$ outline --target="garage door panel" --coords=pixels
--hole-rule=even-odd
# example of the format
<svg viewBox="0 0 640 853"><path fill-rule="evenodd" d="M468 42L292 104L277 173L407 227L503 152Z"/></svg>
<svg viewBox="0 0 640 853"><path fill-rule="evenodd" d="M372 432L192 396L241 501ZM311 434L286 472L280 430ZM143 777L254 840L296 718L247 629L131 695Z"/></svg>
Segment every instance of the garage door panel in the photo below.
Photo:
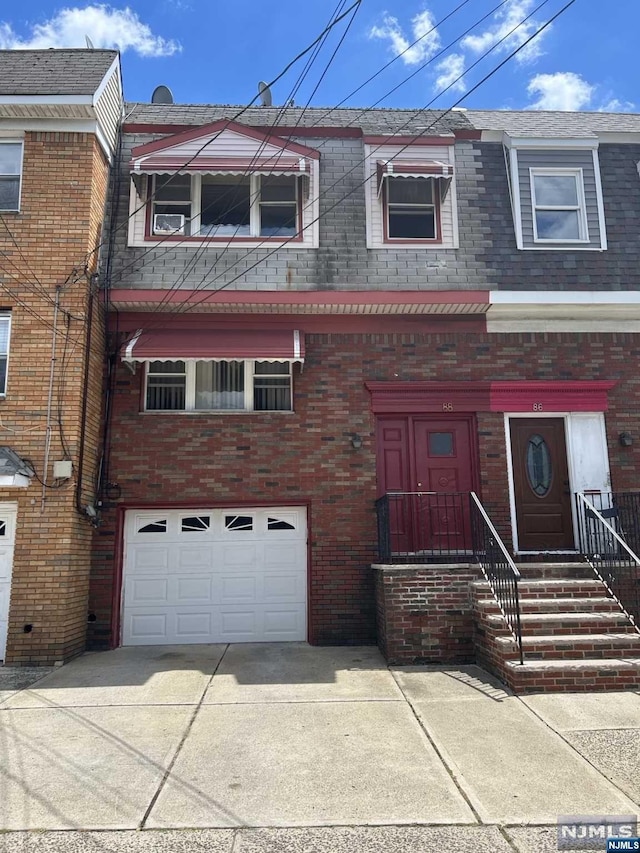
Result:
<svg viewBox="0 0 640 853"><path fill-rule="evenodd" d="M169 604L169 580L166 578L154 578L134 577L129 579L125 591L125 605L130 604L134 607L139 604L141 605L156 604L160 603L165 604Z"/></svg>
<svg viewBox="0 0 640 853"><path fill-rule="evenodd" d="M172 545L172 550L175 554L172 564L179 570L193 571L194 569L201 570L213 570L215 562L213 546L204 544L200 545L185 545L182 543Z"/></svg>
<svg viewBox="0 0 640 853"><path fill-rule="evenodd" d="M214 602L213 593L212 575L205 575L203 576L180 576L175 579L175 594L172 601L177 604L196 603L210 603Z"/></svg>
<svg viewBox="0 0 640 853"><path fill-rule="evenodd" d="M125 626L125 636L128 636L128 645L167 643L167 614L162 612L145 612L133 611L128 616Z"/></svg>
<svg viewBox="0 0 640 853"><path fill-rule="evenodd" d="M131 513L126 523L123 637L124 644L151 644L280 641L306 639L306 599L307 587L306 514L303 509L293 507L232 509L164 510Z"/></svg>
<svg viewBox="0 0 640 853"><path fill-rule="evenodd" d="M127 558L127 570L128 574L157 574L163 572L168 572L170 561L169 547L165 546L154 546L143 545L135 547L129 548Z"/></svg>

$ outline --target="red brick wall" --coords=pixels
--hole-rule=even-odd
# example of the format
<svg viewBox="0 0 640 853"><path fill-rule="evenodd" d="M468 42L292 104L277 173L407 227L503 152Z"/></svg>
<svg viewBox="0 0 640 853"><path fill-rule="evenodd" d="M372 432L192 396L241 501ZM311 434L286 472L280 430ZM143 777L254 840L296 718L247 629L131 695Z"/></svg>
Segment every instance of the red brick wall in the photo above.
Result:
<svg viewBox="0 0 640 853"><path fill-rule="evenodd" d="M444 334L307 334L307 359L303 371L295 376L295 413L265 413L245 415L174 415L140 414L142 370L133 376L123 368L119 369L114 403L113 444L109 476L122 490L120 505L226 501L230 503L269 501L280 504L311 503L311 640L317 643L370 642L376 633L372 564L375 560L376 533L374 507L376 492L374 422L365 380L427 380L620 379L620 384L610 393L611 407L606 417L614 488L629 489L639 486L640 443L635 414L640 403L639 336L623 334ZM478 416L480 474L482 495L502 531L508 533L507 470L503 415L481 411ZM91 631L92 643L103 646L108 639L114 576L116 507L110 508L96 542L91 607L98 617ZM624 428L637 438L632 448L620 448L616 437ZM349 440L354 431L364 437L363 449L354 450Z"/></svg>
<svg viewBox="0 0 640 853"><path fill-rule="evenodd" d="M101 310L98 303L94 309L94 330L91 356L94 368L88 390L84 388L86 325L89 302L89 284L83 272L89 250L96 244L102 220L108 170L106 159L91 133L32 132L25 134L21 212L2 214L8 230L0 224L0 307L11 310L12 321L7 394L0 402L2 433L0 444L11 446L21 457L31 459L40 477L52 481L52 467L43 471L47 404L52 348L55 287L62 285L56 354L50 462L70 457L75 470L72 478L45 492L35 479L27 489L2 488L0 501L18 502L17 526L6 662L13 664L52 664L82 652L85 644L92 530L76 512L75 503L83 399L88 395L88 431L83 477L86 495L92 493L99 447L102 349ZM95 268L95 255L89 261L89 273ZM25 625L32 625L32 632L24 632Z"/></svg>
<svg viewBox="0 0 640 853"><path fill-rule="evenodd" d="M388 663L401 665L412 664L458 664L474 662L473 625L470 582L478 578L480 569L470 566L435 566L374 568L378 644Z"/></svg>

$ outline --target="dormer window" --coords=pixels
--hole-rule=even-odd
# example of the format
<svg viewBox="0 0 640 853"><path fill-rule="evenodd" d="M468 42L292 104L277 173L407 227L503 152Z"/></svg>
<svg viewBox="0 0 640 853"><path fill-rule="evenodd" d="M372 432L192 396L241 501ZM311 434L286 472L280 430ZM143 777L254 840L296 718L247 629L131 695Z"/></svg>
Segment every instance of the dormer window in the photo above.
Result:
<svg viewBox="0 0 640 853"><path fill-rule="evenodd" d="M598 141L596 137L551 139L532 137L513 138L505 133L504 142L508 180L513 212L517 248L522 250L571 251L592 250L601 251L607 248L604 210L598 153Z"/></svg>
<svg viewBox="0 0 640 853"><path fill-rule="evenodd" d="M565 242L586 240L587 231L583 179L581 170L558 170L530 169L533 214L534 239L538 242Z"/></svg>
<svg viewBox="0 0 640 853"><path fill-rule="evenodd" d="M259 241L286 245L290 242L311 246L318 245L318 154L317 150L226 121L220 122L140 146L132 152L132 199L135 193L139 200L134 209L129 235L130 245L142 245L160 241L227 243L250 246ZM147 217L136 212L146 197Z"/></svg>
<svg viewBox="0 0 640 853"><path fill-rule="evenodd" d="M20 211L20 190L22 166L22 142L6 141L0 140L0 211Z"/></svg>
<svg viewBox="0 0 640 853"><path fill-rule="evenodd" d="M438 218L439 196L433 181L409 177L389 177L386 182L384 203L385 211L386 236L388 240L438 240L438 231L437 222Z"/></svg>

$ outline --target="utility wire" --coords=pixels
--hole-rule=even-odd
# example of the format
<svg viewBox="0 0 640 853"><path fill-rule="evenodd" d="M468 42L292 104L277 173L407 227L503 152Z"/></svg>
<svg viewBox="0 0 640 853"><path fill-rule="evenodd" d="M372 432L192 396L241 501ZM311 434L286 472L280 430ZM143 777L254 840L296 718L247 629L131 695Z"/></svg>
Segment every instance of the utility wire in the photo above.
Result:
<svg viewBox="0 0 640 853"><path fill-rule="evenodd" d="M302 58L314 48L316 44L355 8L361 4L362 0L356 0L349 8L327 26L316 39L288 63L284 70L279 73L274 79L267 84L268 89L272 87ZM215 135L210 138L187 160L182 169L187 168L202 152L212 142L227 128L223 126ZM226 125L237 120L242 115L259 99L261 93L257 93L248 104L243 107L230 119L225 119ZM118 231L127 226L130 219L141 210L145 208L147 203L155 197L155 192L153 196L129 214L128 218L115 229ZM87 255L85 259L85 266L89 263L91 257L105 245L105 241L100 241ZM165 182L164 186L171 181L173 176Z"/></svg>
<svg viewBox="0 0 640 853"><path fill-rule="evenodd" d="M414 136L396 152L396 156L417 141L496 73L571 6L576 2L571 0L516 48L503 60L445 111L439 114L434 121ZM369 158L365 157L341 176L339 180L326 189L326 193L343 181L345 177L357 169L378 150L386 145L393 144L394 136L398 134L421 114L425 112L431 103L447 91L511 35L549 0L544 1L489 49L474 63L439 93L424 107L419 110L403 125L381 143L369 152ZM190 292L189 296L179 304L175 311L165 312L164 316L187 313L205 302L217 293L226 288L268 259L294 238L289 238L280 245L269 252L217 289L207 290L202 299L195 302L188 302L194 293L202 290L205 284L214 282L225 274L221 273L208 282L206 274L195 290ZM306 230L338 206L375 176L374 171L302 229ZM152 329L155 324L149 324L144 330ZM246 253L240 261L249 256L253 250Z"/></svg>
<svg viewBox="0 0 640 853"><path fill-rule="evenodd" d="M488 18L494 14L503 6L512 0L502 0L496 5L447 45L438 52L423 63L410 75L386 93L372 105L357 112L354 117L350 118L350 123L355 125L358 120L372 110L379 104L413 77L441 56L463 38L471 32ZM168 237L163 239L156 241L141 254L129 262L118 271L117 281L121 281L125 274L131 269L136 268L136 272L143 268L147 263L141 264L141 261L148 255L153 254L152 261L156 261L168 252L185 244L187 240L175 241L171 241L167 248L160 252L157 251L159 246L168 241ZM431 29L417 40L400 54L384 66L382 70L386 69L393 62L424 38L431 33L453 13L451 13ZM338 108L336 106L327 111L315 122L306 128L312 128L320 126L323 121ZM328 144L327 139L316 146L317 151L321 149ZM530 14L534 14L549 0L545 0ZM522 24L520 22L514 30L507 34L506 39ZM299 116L295 126L298 126L302 116ZM208 205L200 212L204 212L212 206ZM444 89L437 97L445 93L448 90ZM366 84L367 80L362 86L353 91L356 92ZM455 13L464 3L454 9ZM229 239L228 245L232 245L232 239ZM296 134L290 134L289 140ZM348 95L342 102L352 96ZM481 59L488 55L487 51ZM377 74L370 78L371 81ZM429 103L434 103L434 99ZM245 255L240 260L244 259Z"/></svg>

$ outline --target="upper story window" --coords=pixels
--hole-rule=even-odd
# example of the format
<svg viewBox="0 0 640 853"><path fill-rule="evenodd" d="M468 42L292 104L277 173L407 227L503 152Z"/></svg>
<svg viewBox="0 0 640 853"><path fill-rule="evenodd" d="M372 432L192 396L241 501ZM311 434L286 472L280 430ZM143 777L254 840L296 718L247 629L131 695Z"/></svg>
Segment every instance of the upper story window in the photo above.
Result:
<svg viewBox="0 0 640 853"><path fill-rule="evenodd" d="M511 138L505 134L504 141L517 247L526 250L602 250L607 248L605 221L598 153L598 142L596 138L559 140L530 138Z"/></svg>
<svg viewBox="0 0 640 853"><path fill-rule="evenodd" d="M438 224L439 192L433 181L409 177L387 177L384 193L386 236L388 240L439 240Z"/></svg>
<svg viewBox="0 0 640 853"><path fill-rule="evenodd" d="M537 242L550 241L557 242L584 241L587 236L587 225L582 170L546 170L530 169L534 238Z"/></svg>
<svg viewBox="0 0 640 853"><path fill-rule="evenodd" d="M0 315L0 396L4 396L6 393L7 369L9 348L10 324L10 315Z"/></svg>
<svg viewBox="0 0 640 853"><path fill-rule="evenodd" d="M402 145L401 138L397 145L378 145L376 137L365 137L365 196L367 220L367 248L384 248L413 249L435 245L446 248L455 248L458 244L453 155L453 138L442 138L442 144L426 145Z"/></svg>
<svg viewBox="0 0 640 853"><path fill-rule="evenodd" d="M6 141L0 140L0 211L18 211L20 207L20 197L22 162L22 153L23 149L22 142Z"/></svg>
<svg viewBox="0 0 640 853"><path fill-rule="evenodd" d="M132 188L130 207L129 245L142 246L167 241L189 244L225 244L231 241L238 247L251 247L264 241L271 245L317 247L319 231L319 152L307 146L226 120L222 120L213 124L159 139L133 149L131 162Z"/></svg>
<svg viewBox="0 0 640 853"><path fill-rule="evenodd" d="M174 361L170 362L158 361L147 363L145 405L147 411L204 411L227 412L258 411L292 411L292 386L291 363L248 360L231 360L227 361Z"/></svg>
<svg viewBox="0 0 640 853"><path fill-rule="evenodd" d="M151 195L153 212L151 222L152 236L182 236L220 238L260 237L265 238L294 238L300 234L300 202L303 194L302 179L293 175L260 175L247 176L219 175L177 175L169 180L164 176L154 176Z"/></svg>

